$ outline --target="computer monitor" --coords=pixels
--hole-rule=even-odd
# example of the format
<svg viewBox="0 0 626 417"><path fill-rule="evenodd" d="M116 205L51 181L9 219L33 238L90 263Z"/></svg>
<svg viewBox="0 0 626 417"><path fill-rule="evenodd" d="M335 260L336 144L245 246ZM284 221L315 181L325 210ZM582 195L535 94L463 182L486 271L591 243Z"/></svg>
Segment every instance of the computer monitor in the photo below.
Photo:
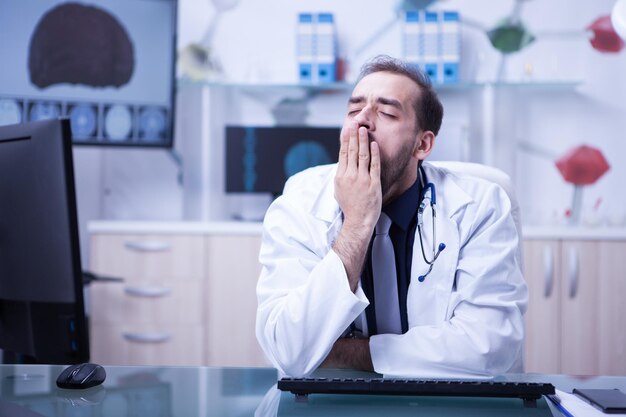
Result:
<svg viewBox="0 0 626 417"><path fill-rule="evenodd" d="M21 363L39 363L62 364L86 362L89 358L88 334L85 314L75 195L70 122L66 118L0 127L0 348L11 360Z"/></svg>
<svg viewBox="0 0 626 417"><path fill-rule="evenodd" d="M312 127L306 126L266 127L244 126L227 126L225 135L226 145L226 193L270 193L276 196L281 194L286 180L296 173L310 167L337 162L340 144L340 127Z"/></svg>
<svg viewBox="0 0 626 417"><path fill-rule="evenodd" d="M65 116L71 119L74 144L146 147L172 147L173 141L177 7L177 0L102 0L85 2L50 0L0 0L0 125L13 124Z"/></svg>

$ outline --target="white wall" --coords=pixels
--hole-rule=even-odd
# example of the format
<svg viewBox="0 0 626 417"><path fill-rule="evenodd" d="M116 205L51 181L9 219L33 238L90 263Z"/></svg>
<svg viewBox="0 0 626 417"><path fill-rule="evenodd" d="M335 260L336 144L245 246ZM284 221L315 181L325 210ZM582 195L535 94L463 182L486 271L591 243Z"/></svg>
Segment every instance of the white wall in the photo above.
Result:
<svg viewBox="0 0 626 417"><path fill-rule="evenodd" d="M614 0L577 1L565 0L533 0L524 2L522 18L530 31L539 34L547 32L580 33L572 37L540 36L534 44L507 59L505 79L509 81L531 80L582 80L581 85L573 92L531 90L502 100L511 105L513 114L504 115L494 122L501 153L495 163L515 177L523 212L529 221L542 222L556 212L556 222L570 202L572 187L563 182L551 161L516 149L516 140L523 140L559 155L575 145L585 143L601 148L612 168L597 184L587 187L584 193L584 206L591 206L598 198L602 198L601 210L622 212L626 202L621 190L626 173L618 158L625 152L626 108L626 51L616 54L602 54L591 48L583 29L599 15L610 13ZM238 82L257 81L290 83L296 81L295 38L296 14L301 11L329 11L334 13L339 34L340 52L350 63L349 78L354 76L362 62L378 53L400 55L400 25L396 24L383 36L372 42L356 57L353 51L364 44L374 32L393 19L395 2L374 0L300 0L296 2L285 0L241 0L238 7L221 15L214 40L216 54L222 63L227 79ZM75 153L81 226L91 219L179 219L185 212L179 167L166 151L158 150L107 150L78 148ZM487 81L495 79L502 58L490 45L483 32L466 26L463 30L462 76L467 80ZM491 27L512 11L514 0L440 0L433 7L459 10L463 18ZM179 0L179 47L200 40L214 13L210 0ZM175 148L185 156L202 138L201 123L211 119L198 108L203 99L180 104ZM442 93L445 108L444 129L454 130L463 125L470 125L483 115L461 93ZM319 99L311 108L310 123L341 122L344 97L339 96ZM242 122L271 123L270 111L259 101L250 101L220 110ZM221 173L220 160L205 173ZM203 179L188 177L182 179L188 185ZM530 65L534 69L530 76L523 71ZM468 143L479 147L479 137ZM220 148L219 144L207 143L205 147ZM475 161L481 153L469 151ZM469 135L481 135L482 131L472 130Z"/></svg>

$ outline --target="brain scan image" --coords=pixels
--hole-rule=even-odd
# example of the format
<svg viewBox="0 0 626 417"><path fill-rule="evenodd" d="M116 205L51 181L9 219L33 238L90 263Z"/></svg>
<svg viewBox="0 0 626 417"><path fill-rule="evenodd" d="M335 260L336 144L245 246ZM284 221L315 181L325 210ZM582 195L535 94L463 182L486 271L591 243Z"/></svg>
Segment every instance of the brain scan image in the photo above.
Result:
<svg viewBox="0 0 626 417"><path fill-rule="evenodd" d="M22 118L22 113L20 105L18 104L16 100L8 99L0 99L0 126L20 123Z"/></svg>
<svg viewBox="0 0 626 417"><path fill-rule="evenodd" d="M106 113L104 127L106 136L113 141L122 141L127 140L132 130L132 115L130 110L127 106L121 105L115 105L110 107Z"/></svg>
<svg viewBox="0 0 626 417"><path fill-rule="evenodd" d="M139 136L146 141L157 141L163 138L166 128L166 116L163 110L157 107L148 107L141 110L139 117Z"/></svg>
<svg viewBox="0 0 626 417"><path fill-rule="evenodd" d="M90 138L96 133L97 119L96 109L90 105L81 103L72 107L69 114L72 132L75 138Z"/></svg>
<svg viewBox="0 0 626 417"><path fill-rule="evenodd" d="M133 74L135 63L133 43L126 30L116 18L102 8L69 2L61 4L46 12L37 25L30 40L28 62L28 69L31 82L41 89L58 84L79 84L94 87L121 87L129 82Z"/></svg>
<svg viewBox="0 0 626 417"><path fill-rule="evenodd" d="M38 102L33 105L30 109L29 120L34 121L57 118L60 117L61 113L59 105L54 103L48 102Z"/></svg>

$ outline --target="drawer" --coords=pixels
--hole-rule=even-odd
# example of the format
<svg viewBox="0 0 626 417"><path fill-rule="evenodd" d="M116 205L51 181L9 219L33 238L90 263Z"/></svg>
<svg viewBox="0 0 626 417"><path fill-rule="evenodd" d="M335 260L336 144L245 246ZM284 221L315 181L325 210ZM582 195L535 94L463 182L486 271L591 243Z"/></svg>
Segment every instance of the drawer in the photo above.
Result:
<svg viewBox="0 0 626 417"><path fill-rule="evenodd" d="M156 365L195 366L202 365L203 359L203 331L202 326L180 326L172 325L162 326L104 325L94 324L91 328L90 340L91 344L91 361L102 364L115 365Z"/></svg>
<svg viewBox="0 0 626 417"><path fill-rule="evenodd" d="M90 319L93 324L167 324L194 325L203 323L203 282L198 280L174 282L173 280L156 280L154 281L147 281L116 283L92 283L90 290L91 311Z"/></svg>
<svg viewBox="0 0 626 417"><path fill-rule="evenodd" d="M90 245L90 269L97 274L120 277L128 281L174 277L178 280L200 279L205 276L204 254L205 242L202 236L128 234L120 235L105 234L91 236Z"/></svg>

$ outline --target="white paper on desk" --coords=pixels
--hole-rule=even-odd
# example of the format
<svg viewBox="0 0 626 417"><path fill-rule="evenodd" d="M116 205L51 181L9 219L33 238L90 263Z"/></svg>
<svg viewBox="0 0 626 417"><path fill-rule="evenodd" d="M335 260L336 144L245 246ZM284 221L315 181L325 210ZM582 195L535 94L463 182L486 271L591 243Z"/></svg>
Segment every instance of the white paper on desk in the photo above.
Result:
<svg viewBox="0 0 626 417"><path fill-rule="evenodd" d="M610 416L626 416L626 414L621 413L619 414L606 414L573 394L564 392L557 389L556 392L561 401L561 406L563 407L575 417L588 417L601 416L605 417Z"/></svg>

